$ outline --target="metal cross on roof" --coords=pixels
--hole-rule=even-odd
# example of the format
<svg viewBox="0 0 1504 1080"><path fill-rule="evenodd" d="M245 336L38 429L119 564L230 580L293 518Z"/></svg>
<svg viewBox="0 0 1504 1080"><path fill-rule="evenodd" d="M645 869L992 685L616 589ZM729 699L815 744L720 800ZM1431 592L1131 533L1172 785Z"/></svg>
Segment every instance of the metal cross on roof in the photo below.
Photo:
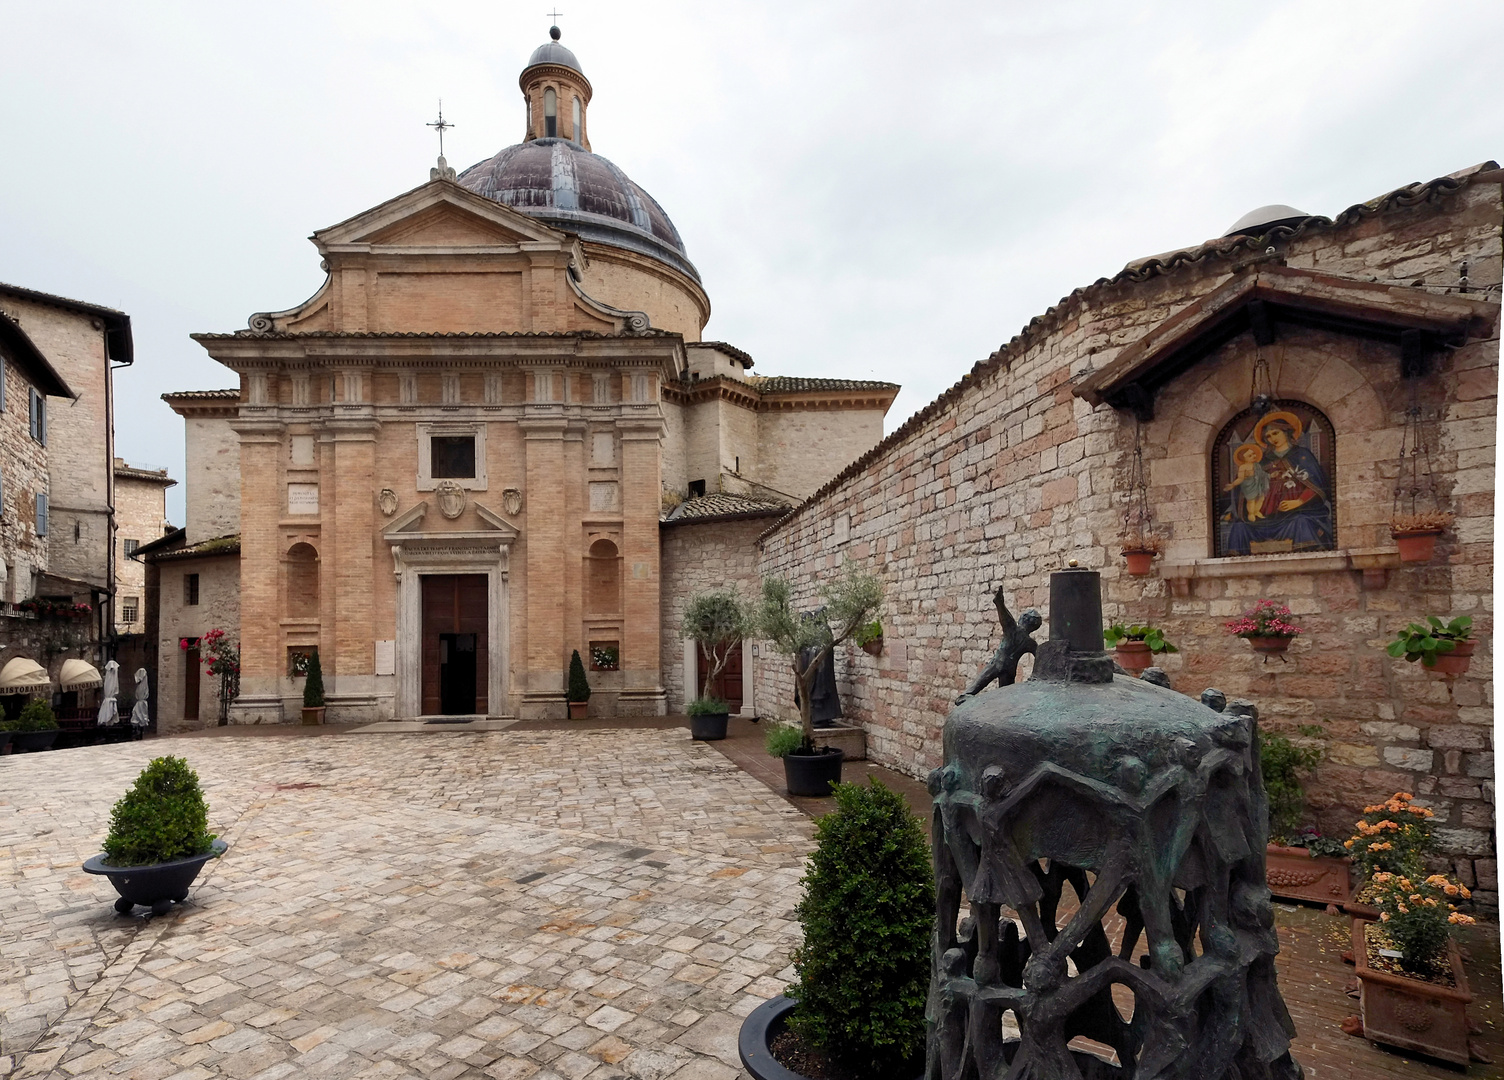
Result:
<svg viewBox="0 0 1504 1080"><path fill-rule="evenodd" d="M562 13L558 12L556 10L549 13L549 17L556 23L558 19Z"/></svg>
<svg viewBox="0 0 1504 1080"><path fill-rule="evenodd" d="M445 131L455 126L451 123L446 122L443 117L442 110L442 99L439 99L439 109L437 121L428 123L425 125L436 129L439 139L440 158L444 158L443 145L443 139Z"/></svg>

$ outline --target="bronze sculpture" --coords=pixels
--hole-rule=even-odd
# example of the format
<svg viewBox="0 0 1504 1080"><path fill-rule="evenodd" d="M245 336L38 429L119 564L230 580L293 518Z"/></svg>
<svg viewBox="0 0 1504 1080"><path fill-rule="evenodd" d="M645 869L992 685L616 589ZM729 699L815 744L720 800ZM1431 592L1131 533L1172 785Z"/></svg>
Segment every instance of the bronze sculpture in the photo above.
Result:
<svg viewBox="0 0 1504 1080"><path fill-rule="evenodd" d="M961 696L956 699L957 705L984 689L995 679L1000 687L1014 684L1019 660L1024 653L1035 654L1038 645L1031 636L1042 624L1042 618L1037 610L1031 608L1024 610L1016 621L1006 605L1003 587L999 585L993 596L1002 630L1002 639L988 663Z"/></svg>
<svg viewBox="0 0 1504 1080"><path fill-rule="evenodd" d="M1278 949L1264 867L1267 809L1259 768L1255 714L1235 703L1224 713L1149 682L1117 676L1102 647L1100 582L1092 570L1068 570L1051 575L1051 640L1040 643L1031 680L986 695L964 697L944 724L944 765L930 774L937 911L928 1020L926 1080L1298 1080L1303 1073L1288 1052L1294 1029L1276 986L1274 957ZM1077 1036L1094 1041L1095 1052L1070 1044Z"/></svg>

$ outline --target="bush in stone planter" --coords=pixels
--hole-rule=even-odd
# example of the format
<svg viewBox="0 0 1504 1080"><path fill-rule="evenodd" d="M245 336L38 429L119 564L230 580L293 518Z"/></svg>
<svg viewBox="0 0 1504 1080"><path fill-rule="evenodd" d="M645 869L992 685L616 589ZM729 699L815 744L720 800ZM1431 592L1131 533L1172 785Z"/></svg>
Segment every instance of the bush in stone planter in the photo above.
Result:
<svg viewBox="0 0 1504 1080"><path fill-rule="evenodd" d="M868 787L849 783L834 785L835 811L821 819L816 829L817 846L802 882L807 892L796 909L805 937L792 956L798 979L787 990L798 1003L788 1027L806 1043L866 1077L906 1077L919 1069L925 1042L925 1004L928 988L935 899L929 849L919 822L901 796L874 780Z"/></svg>
<svg viewBox="0 0 1504 1080"><path fill-rule="evenodd" d="M196 773L183 758L169 756L153 759L139 775L133 786L113 807L109 833L103 846L109 866L146 866L206 853L213 849L214 835L208 832L206 802Z"/></svg>
<svg viewBox="0 0 1504 1080"><path fill-rule="evenodd" d="M25 705L16 718L3 724L4 729L20 733L56 730L58 726L53 711L47 702L39 698L32 698Z"/></svg>

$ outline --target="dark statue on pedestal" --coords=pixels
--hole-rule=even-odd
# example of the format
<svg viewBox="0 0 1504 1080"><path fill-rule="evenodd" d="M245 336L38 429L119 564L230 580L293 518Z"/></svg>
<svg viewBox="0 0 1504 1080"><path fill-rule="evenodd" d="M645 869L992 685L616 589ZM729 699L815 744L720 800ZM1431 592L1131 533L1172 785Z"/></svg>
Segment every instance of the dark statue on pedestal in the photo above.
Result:
<svg viewBox="0 0 1504 1080"><path fill-rule="evenodd" d="M1051 576L1051 640L1039 644L1032 679L988 694L964 697L945 723L944 766L930 774L938 917L928 1006L927 1080L1297 1080L1303 1074L1288 1052L1294 1029L1276 986L1274 960L1278 947L1263 864L1268 809L1259 774L1255 716L1230 708L1225 714L1150 682L1117 676L1102 647L1100 584L1095 572L1071 569ZM1091 1050L1067 1045L1078 1035L1096 1044Z"/></svg>
<svg viewBox="0 0 1504 1080"><path fill-rule="evenodd" d="M1004 589L1000 584L993 596L1002 630L1002 639L989 662L963 694L957 700L957 704L982 691L995 679L999 687L1012 685L1015 681L1019 659L1026 653L1035 655L1037 646L1031 635L1042 625L1042 617L1034 608L1025 609L1016 621L1005 603Z"/></svg>

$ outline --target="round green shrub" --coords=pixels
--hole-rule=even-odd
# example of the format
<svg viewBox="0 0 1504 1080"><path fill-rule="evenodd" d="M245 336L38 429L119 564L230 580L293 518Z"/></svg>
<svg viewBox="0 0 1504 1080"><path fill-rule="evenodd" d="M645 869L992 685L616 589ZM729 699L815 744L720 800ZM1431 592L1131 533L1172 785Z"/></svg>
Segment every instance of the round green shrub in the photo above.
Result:
<svg viewBox="0 0 1504 1080"><path fill-rule="evenodd" d="M109 834L104 843L107 864L114 866L150 865L210 852L215 838L207 828L207 805L196 773L183 758L169 757L154 758L140 774L132 787L113 807Z"/></svg>
<svg viewBox="0 0 1504 1080"><path fill-rule="evenodd" d="M32 732L54 730L58 728L54 713L49 704L41 698L32 698L25 705L15 720L7 722L6 729L15 732Z"/></svg>
<svg viewBox="0 0 1504 1080"><path fill-rule="evenodd" d="M687 715L692 716L720 715L729 713L729 706L727 702L719 698L701 696L691 701L686 708Z"/></svg>
<svg viewBox="0 0 1504 1080"><path fill-rule="evenodd" d="M773 723L768 727L765 737L765 750L771 757L782 758L799 750L804 741L803 731L798 727Z"/></svg>
<svg viewBox="0 0 1504 1080"><path fill-rule="evenodd" d="M874 780L867 786L845 783L833 786L836 809L816 825L817 845L802 883L807 892L796 909L805 937L792 955L797 979L786 991L799 1002L789 1021L790 1028L805 1041L865 1077L910 1077L919 1068L925 1043L925 1005L928 988L934 913L934 889L929 850L920 824L901 796Z"/></svg>

